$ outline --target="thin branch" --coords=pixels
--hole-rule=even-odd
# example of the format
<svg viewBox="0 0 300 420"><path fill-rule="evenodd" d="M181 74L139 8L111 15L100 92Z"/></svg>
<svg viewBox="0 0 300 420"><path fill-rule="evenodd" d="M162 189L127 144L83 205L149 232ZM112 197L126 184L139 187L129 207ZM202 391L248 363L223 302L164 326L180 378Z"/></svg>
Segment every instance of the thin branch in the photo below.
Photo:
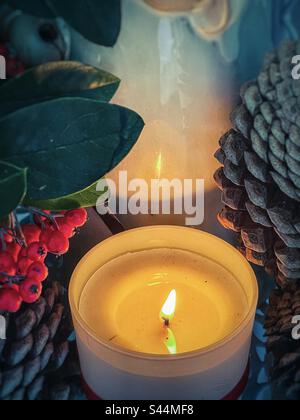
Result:
<svg viewBox="0 0 300 420"><path fill-rule="evenodd" d="M19 238L17 240L21 246L23 246L27 247L27 243L22 228L15 211L13 213L12 211L13 225L13 230L18 234L21 239L21 242Z"/></svg>

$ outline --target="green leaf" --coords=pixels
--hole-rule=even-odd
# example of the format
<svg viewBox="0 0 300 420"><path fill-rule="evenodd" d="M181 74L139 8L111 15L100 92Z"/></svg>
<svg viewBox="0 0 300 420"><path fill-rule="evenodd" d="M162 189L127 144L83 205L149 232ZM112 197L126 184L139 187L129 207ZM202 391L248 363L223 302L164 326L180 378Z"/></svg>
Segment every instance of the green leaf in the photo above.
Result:
<svg viewBox="0 0 300 420"><path fill-rule="evenodd" d="M44 64L27 71L22 76L15 78L8 82L0 88L0 118L10 113L27 106L61 97L81 97L95 99L108 102L111 100L119 86L120 80L111 74L93 67L76 62L51 62L53 63Z"/></svg>
<svg viewBox="0 0 300 420"><path fill-rule="evenodd" d="M41 200L56 199L81 191L94 183L119 164L122 159L128 154L136 142L144 126L143 120L135 112L119 106L81 98L64 98L34 105L12 113L0 120L1 141L0 146L0 159L7 161L21 167L28 167L28 189L27 200Z"/></svg>
<svg viewBox="0 0 300 420"><path fill-rule="evenodd" d="M4 217L14 210L21 203L24 198L26 194L26 169L22 169L8 163L0 161L0 194L1 198L0 203L0 218Z"/></svg>
<svg viewBox="0 0 300 420"><path fill-rule="evenodd" d="M98 181L91 186L79 192L63 197L55 199L50 200L38 201L29 201L25 200L25 204L31 206L47 210L53 211L57 211L70 210L78 208L85 208L94 207L97 203L100 197L105 194L109 190L108 186L102 191L97 191Z"/></svg>
<svg viewBox="0 0 300 420"><path fill-rule="evenodd" d="M63 17L71 26L79 32L87 39L95 43L111 47L115 44L118 38L121 26L121 9L120 0L76 0L76 2L73 0L51 0L58 15Z"/></svg>
<svg viewBox="0 0 300 420"><path fill-rule="evenodd" d="M121 5L120 0L76 0L74 3L74 0L4 0L5 3L17 9L23 10L25 12L39 17L50 18L55 16L59 16L63 18L75 29L79 32L87 39L95 43L111 47L116 43L121 27Z"/></svg>
<svg viewBox="0 0 300 420"><path fill-rule="evenodd" d="M47 0L2 0L2 3L12 7L12 8L21 10L25 12L26 13L36 16L44 18L52 18L56 16L55 12L51 9L52 5L50 4L52 3Z"/></svg>

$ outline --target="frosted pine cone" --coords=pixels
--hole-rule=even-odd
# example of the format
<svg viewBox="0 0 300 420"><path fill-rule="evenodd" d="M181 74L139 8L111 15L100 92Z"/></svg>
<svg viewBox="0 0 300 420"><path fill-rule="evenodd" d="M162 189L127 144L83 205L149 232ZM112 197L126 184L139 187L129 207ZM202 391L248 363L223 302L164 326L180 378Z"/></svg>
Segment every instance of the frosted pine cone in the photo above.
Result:
<svg viewBox="0 0 300 420"><path fill-rule="evenodd" d="M66 363L69 352L69 344L67 339L72 330L72 324L66 315L64 291L58 282L49 282L49 286L44 290L43 297L33 305L29 305L16 314L7 316L8 326L7 340L0 342L0 400L35 400L42 397L48 399L72 399L74 394L78 395L77 385L79 372L65 373ZM64 381L67 375L76 378L67 386Z"/></svg>
<svg viewBox="0 0 300 420"><path fill-rule="evenodd" d="M300 286L298 282L290 282L284 291L278 290L273 292L270 301L269 309L267 309L265 326L268 339L267 346L268 352L272 354L273 358L273 366L271 371L272 389L274 399L300 400L300 341L293 339L292 332L296 325L292 323L294 316L300 316Z"/></svg>
<svg viewBox="0 0 300 420"><path fill-rule="evenodd" d="M262 70L257 80L246 84L241 91L242 104L235 109L231 117L233 128L221 138L216 157L223 166L214 175L219 188L223 191L222 200L225 206L219 216L219 220L225 227L238 233L240 238L239 248L251 262L265 267L270 274L276 277L278 283L282 288L291 280L300 280L300 82L292 78L292 58L300 52L300 42L285 42L277 54L272 54L267 56Z"/></svg>

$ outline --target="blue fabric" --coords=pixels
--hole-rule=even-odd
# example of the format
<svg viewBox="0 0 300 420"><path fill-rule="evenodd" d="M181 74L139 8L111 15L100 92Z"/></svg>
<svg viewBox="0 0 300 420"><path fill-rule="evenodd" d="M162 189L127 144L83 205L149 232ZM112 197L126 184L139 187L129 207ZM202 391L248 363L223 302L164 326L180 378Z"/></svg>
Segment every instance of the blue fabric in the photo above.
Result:
<svg viewBox="0 0 300 420"><path fill-rule="evenodd" d="M295 39L299 37L300 27L300 2L297 0L263 0L267 3L272 3L272 19L273 23L272 28L272 33L273 41L276 45L281 42L282 38L286 38Z"/></svg>
<svg viewBox="0 0 300 420"><path fill-rule="evenodd" d="M240 49L237 69L239 78L242 82L256 77L261 67L265 54L274 50L280 45L283 40L296 39L300 36L300 0L250 0L248 5L243 14L240 29Z"/></svg>

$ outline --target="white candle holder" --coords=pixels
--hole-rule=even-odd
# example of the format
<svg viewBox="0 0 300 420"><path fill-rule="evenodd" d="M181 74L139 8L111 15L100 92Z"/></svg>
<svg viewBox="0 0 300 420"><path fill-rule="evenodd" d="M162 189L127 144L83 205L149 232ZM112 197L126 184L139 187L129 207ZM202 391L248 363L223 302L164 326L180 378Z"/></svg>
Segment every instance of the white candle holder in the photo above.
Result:
<svg viewBox="0 0 300 420"><path fill-rule="evenodd" d="M69 296L75 329L83 377L88 387L99 399L112 400L215 400L236 398L245 382L247 371L253 327L258 298L258 287L254 272L242 255L227 243L211 235L192 229L166 226L166 227L157 226L128 231L102 242L88 253L81 261L74 272L70 283ZM221 265L233 275L245 292L248 304L245 317L241 323L232 333L222 340L206 348L183 354L162 356L139 353L123 349L96 336L92 329L86 323L80 313L79 306L81 295L88 281L100 267L112 260L129 252L135 252L155 249L156 248L168 248L184 250L199 254Z"/></svg>

